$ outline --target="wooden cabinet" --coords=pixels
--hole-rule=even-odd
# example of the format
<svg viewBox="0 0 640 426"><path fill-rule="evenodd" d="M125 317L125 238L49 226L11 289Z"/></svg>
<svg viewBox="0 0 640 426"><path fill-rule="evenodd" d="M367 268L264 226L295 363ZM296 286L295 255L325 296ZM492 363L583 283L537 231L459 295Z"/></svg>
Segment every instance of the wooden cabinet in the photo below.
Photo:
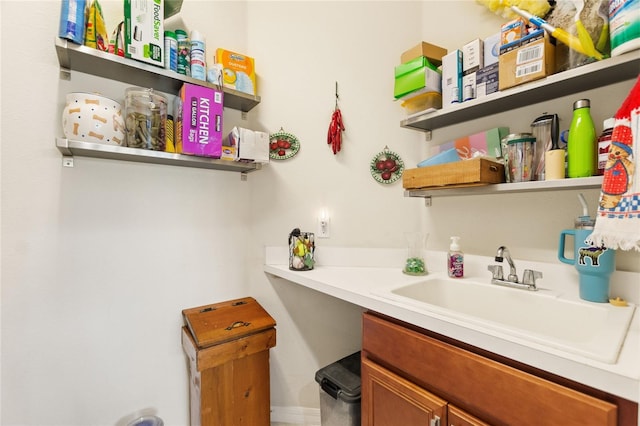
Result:
<svg viewBox="0 0 640 426"><path fill-rule="evenodd" d="M363 426L427 425L437 424L438 420L446 422L446 401L430 393L409 381L387 370L367 359L363 359L361 366L362 388L361 413Z"/></svg>
<svg viewBox="0 0 640 426"><path fill-rule="evenodd" d="M457 407L449 404L443 399L429 392L406 379L376 364L368 359L363 359L361 367L362 385L362 426L427 425L432 426L491 426Z"/></svg>
<svg viewBox="0 0 640 426"><path fill-rule="evenodd" d="M429 423L398 422L398 416L406 415L427 406L424 401L439 401L448 408L440 417L449 421L445 424L456 426L479 425L512 425L525 426L552 425L575 426L625 426L637 423L638 404L594 390L576 389L584 386L562 383L515 366L474 348L398 321L371 313L365 313L363 319L363 346L362 403L363 425L400 425ZM426 407L423 418L429 419ZM428 409L434 412L433 403Z"/></svg>
<svg viewBox="0 0 640 426"><path fill-rule="evenodd" d="M448 411L447 426L490 426L489 424L484 422L455 406L450 404L448 407Z"/></svg>

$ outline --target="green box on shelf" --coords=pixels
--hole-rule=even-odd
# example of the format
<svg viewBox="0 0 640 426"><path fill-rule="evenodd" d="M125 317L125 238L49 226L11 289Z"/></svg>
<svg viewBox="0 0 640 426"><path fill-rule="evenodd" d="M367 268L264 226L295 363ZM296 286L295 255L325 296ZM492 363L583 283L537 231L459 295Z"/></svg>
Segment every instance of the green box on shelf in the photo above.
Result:
<svg viewBox="0 0 640 426"><path fill-rule="evenodd" d="M441 93L441 75L434 64L431 63L426 57L422 56L408 62L395 67L395 73L394 96L397 99L417 90L422 90L424 92L431 91Z"/></svg>

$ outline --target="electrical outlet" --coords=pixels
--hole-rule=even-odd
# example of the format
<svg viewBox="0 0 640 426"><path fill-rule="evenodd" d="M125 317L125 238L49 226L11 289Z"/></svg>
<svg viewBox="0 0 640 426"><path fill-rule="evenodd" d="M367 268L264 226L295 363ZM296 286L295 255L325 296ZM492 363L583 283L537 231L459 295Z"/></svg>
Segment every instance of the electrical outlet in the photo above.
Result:
<svg viewBox="0 0 640 426"><path fill-rule="evenodd" d="M319 238L329 238L330 236L330 218L318 218L318 227L316 235Z"/></svg>

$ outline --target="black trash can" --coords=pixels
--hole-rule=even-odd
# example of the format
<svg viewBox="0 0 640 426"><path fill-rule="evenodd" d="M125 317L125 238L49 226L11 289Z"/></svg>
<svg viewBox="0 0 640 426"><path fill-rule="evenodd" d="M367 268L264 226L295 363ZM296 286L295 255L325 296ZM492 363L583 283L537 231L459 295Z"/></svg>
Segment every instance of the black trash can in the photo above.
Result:
<svg viewBox="0 0 640 426"><path fill-rule="evenodd" d="M331 364L317 371L315 377L316 382L320 385L321 426L359 426L361 422L361 353L358 351Z"/></svg>

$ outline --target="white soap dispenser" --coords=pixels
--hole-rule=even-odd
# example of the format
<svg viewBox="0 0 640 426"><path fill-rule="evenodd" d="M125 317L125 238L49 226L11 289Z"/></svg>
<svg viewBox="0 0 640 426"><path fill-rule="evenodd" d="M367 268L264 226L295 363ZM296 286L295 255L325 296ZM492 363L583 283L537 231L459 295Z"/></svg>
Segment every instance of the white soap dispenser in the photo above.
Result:
<svg viewBox="0 0 640 426"><path fill-rule="evenodd" d="M464 276L464 257L463 253L460 248L459 243L460 237L456 236L452 236L449 251L447 255L448 267L448 276L454 278L460 278Z"/></svg>

